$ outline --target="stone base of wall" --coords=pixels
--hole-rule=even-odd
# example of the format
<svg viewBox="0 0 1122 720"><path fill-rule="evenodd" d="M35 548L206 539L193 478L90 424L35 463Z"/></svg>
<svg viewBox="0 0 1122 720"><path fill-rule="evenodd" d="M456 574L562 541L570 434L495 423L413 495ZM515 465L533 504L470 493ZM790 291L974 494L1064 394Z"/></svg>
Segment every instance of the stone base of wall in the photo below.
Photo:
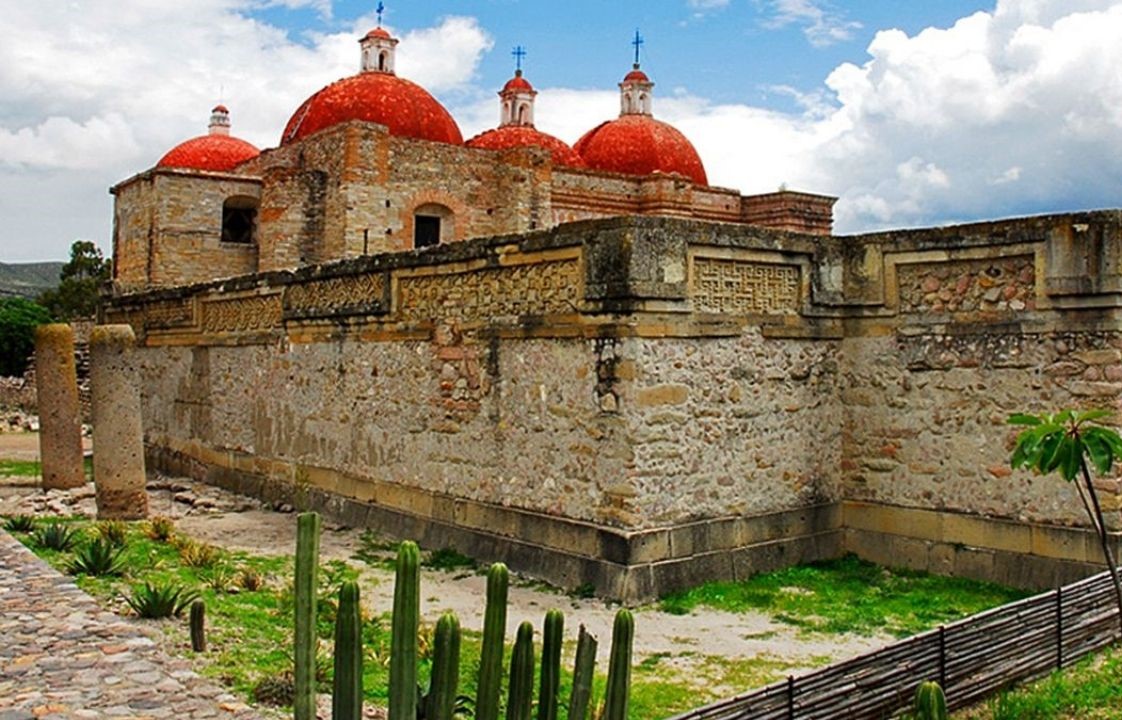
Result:
<svg viewBox="0 0 1122 720"><path fill-rule="evenodd" d="M1034 524L981 516L847 501L843 507L844 546L847 551L878 564L907 567L943 575L967 577L1032 590L1052 589L1102 571L1105 567L1097 534L1090 529ZM1112 550L1118 558L1121 537L1116 532L1111 539Z"/></svg>
<svg viewBox="0 0 1122 720"><path fill-rule="evenodd" d="M733 580L795 564L836 557L843 553L840 504L827 504L753 517L724 518L641 531L629 531L398 486L390 493L380 492L392 505L362 497L362 488L373 484L329 469L296 468L274 461L267 462L272 472L256 472L250 466L264 462L242 453L191 448L175 449L150 445L146 449L147 467L194 479L267 501L290 504L300 509L319 511L331 520L353 527L368 527L392 537L414 539L428 548L451 547L471 557L504 562L514 570L568 589L591 586L598 595L632 603L648 602L674 590L691 587L712 580Z"/></svg>

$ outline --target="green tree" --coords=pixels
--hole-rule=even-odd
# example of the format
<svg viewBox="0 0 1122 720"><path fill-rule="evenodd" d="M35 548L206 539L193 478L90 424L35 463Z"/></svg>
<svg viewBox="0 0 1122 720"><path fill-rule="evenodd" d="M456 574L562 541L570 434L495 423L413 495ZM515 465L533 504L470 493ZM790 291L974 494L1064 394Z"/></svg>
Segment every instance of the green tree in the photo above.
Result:
<svg viewBox="0 0 1122 720"><path fill-rule="evenodd" d="M0 376L21 376L27 368L27 362L34 349L34 330L37 325L51 321L51 314L47 309L29 300L17 297L0 298Z"/></svg>
<svg viewBox="0 0 1122 720"><path fill-rule="evenodd" d="M111 262L104 258L101 251L93 242L79 240L72 243L70 259L60 271L60 283L56 289L46 291L40 295L39 302L61 321L93 317L96 313L100 286L111 278Z"/></svg>
<svg viewBox="0 0 1122 720"><path fill-rule="evenodd" d="M1109 474L1115 458L1122 457L1122 440L1117 431L1099 422L1112 414L1107 410L1093 410L1081 412L1065 410L1052 415L1013 414L1008 420L1009 424L1027 426L1017 437L1010 463L1014 469L1024 467L1046 474L1058 471L1064 480L1074 483L1087 513L1098 535L1103 553L1113 581L1122 623L1122 588L1110 544L1099 500L1089 470L1088 459L1100 475Z"/></svg>

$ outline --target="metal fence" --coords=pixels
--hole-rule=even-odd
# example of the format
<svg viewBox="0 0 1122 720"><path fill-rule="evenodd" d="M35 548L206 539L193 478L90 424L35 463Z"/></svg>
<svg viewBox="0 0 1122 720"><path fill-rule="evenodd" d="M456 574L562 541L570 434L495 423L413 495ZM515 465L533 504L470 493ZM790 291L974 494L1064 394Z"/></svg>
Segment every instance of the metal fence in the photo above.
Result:
<svg viewBox="0 0 1122 720"><path fill-rule="evenodd" d="M968 706L1016 682L1036 678L1068 665L1114 642L1120 636L1118 607L1108 571L1064 587L983 612L846 661L677 715L672 720L791 720L839 718L855 720L888 718L910 705L917 685L924 680L937 680L944 689L951 709Z"/></svg>

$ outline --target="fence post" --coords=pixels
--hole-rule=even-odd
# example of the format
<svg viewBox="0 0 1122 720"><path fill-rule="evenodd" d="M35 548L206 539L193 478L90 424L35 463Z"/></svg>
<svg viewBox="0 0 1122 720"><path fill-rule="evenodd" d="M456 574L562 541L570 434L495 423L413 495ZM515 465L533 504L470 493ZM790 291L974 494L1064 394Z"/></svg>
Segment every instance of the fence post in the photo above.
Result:
<svg viewBox="0 0 1122 720"><path fill-rule="evenodd" d="M945 626L940 625L938 634L939 646L939 664L940 686L946 691L947 687L946 674L946 651Z"/></svg>
<svg viewBox="0 0 1122 720"><path fill-rule="evenodd" d="M788 675L787 690L788 720L794 720L795 716L794 714L795 710L794 702L795 686L795 680L793 675Z"/></svg>
<svg viewBox="0 0 1122 720"><path fill-rule="evenodd" d="M1063 617L1062 600L1063 586L1058 586L1055 591L1056 597L1055 609L1056 615L1056 639L1057 669L1062 669L1063 665Z"/></svg>

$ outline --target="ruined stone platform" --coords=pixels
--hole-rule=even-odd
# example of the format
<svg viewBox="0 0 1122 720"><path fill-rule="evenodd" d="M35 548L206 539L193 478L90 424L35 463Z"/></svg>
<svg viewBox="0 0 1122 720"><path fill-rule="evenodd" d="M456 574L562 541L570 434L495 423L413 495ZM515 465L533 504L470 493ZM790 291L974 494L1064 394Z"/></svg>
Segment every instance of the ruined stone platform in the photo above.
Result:
<svg viewBox="0 0 1122 720"><path fill-rule="evenodd" d="M257 720L260 716L230 693L195 673L185 660L170 657L158 647L149 631L138 622L103 610L70 580L41 561L9 534L0 529L0 720L53 720L65 718L235 718L239 720Z"/></svg>

